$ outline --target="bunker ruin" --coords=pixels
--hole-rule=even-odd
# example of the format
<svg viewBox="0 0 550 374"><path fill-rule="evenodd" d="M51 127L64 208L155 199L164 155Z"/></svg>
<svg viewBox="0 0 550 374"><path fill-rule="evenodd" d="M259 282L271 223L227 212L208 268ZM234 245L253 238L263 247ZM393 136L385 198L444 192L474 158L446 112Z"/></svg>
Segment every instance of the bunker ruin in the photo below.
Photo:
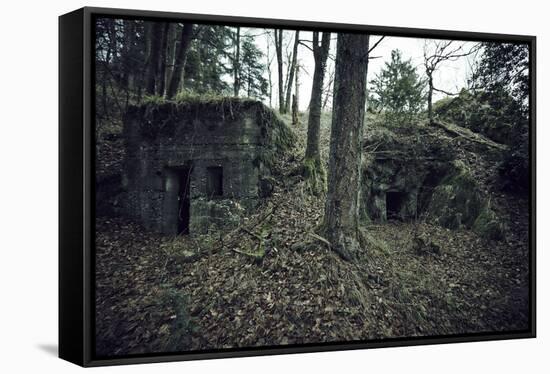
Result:
<svg viewBox="0 0 550 374"><path fill-rule="evenodd" d="M237 225L244 213L255 206L261 198L270 195L272 188L272 172L274 159L292 143L292 133L274 112L258 101L226 98L209 101L192 100L177 102L152 103L130 108L124 119L125 156L122 183L126 191L125 213L148 229L170 235L194 233L205 233L213 229Z"/></svg>
<svg viewBox="0 0 550 374"><path fill-rule="evenodd" d="M412 221L423 218L451 229L471 228L487 237L499 238L502 230L488 199L481 187L487 183L488 174L480 176L480 172L490 172L488 165L496 165L499 159L500 151L492 142L473 137L472 133L466 131L463 137L459 137L455 132L449 133L440 128L427 125L421 126L407 127L379 127L369 129L364 143L365 155L361 193L363 210L361 212L364 220L376 222L385 222L389 220ZM459 140L464 142L463 148L457 148L454 143Z"/></svg>

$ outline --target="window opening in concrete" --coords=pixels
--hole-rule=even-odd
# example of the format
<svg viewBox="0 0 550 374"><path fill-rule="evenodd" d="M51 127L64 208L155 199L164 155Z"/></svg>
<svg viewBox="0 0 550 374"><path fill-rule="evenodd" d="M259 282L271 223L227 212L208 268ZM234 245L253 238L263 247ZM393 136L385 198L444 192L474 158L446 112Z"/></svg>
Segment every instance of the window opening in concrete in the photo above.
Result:
<svg viewBox="0 0 550 374"><path fill-rule="evenodd" d="M215 197L219 197L223 195L223 168L218 166L214 167L207 167L207 182L206 191L209 198Z"/></svg>

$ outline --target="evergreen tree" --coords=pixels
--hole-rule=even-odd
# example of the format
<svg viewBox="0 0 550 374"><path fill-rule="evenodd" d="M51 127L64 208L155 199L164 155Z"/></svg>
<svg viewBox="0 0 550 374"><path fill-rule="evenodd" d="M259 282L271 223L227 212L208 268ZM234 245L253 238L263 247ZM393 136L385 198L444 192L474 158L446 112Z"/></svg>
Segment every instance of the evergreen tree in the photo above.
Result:
<svg viewBox="0 0 550 374"><path fill-rule="evenodd" d="M410 120L423 109L426 96L425 93L425 81L420 78L410 60L403 60L401 52L398 50L391 51L391 61L385 63L384 67L378 75L370 82L372 95L370 97L370 108L376 111L384 113L390 122L400 124Z"/></svg>
<svg viewBox="0 0 550 374"><path fill-rule="evenodd" d="M268 83L264 75L266 68L263 62L264 58L262 51L258 49L258 48L250 37L244 37L242 43L242 54L239 66L240 71L239 75L242 86L242 88L246 90L246 97L261 99L267 96L268 92Z"/></svg>
<svg viewBox="0 0 550 374"><path fill-rule="evenodd" d="M523 114L526 114L528 109L529 85L529 50L527 44L494 43L488 42L483 44L483 52L480 61L472 78L473 84L476 89L481 89L496 92L503 90L509 93L522 106Z"/></svg>
<svg viewBox="0 0 550 374"><path fill-rule="evenodd" d="M498 101L505 93L514 99L514 104L507 107L518 109L507 111L506 121L512 123L511 135L509 144L511 151L507 153L500 168L500 172L503 180L502 186L506 189L524 192L528 190L530 178L529 147L529 88L529 50L527 44L493 43L484 43L481 59L472 78L475 90L482 90Z"/></svg>
<svg viewBox="0 0 550 374"><path fill-rule="evenodd" d="M232 53L232 31L229 27L213 25L200 25L196 34L197 34L188 52L184 72L184 80L183 85L187 91L193 92L198 94L213 93L224 95L230 95L230 86L227 79L223 79L232 72L232 68L229 63Z"/></svg>

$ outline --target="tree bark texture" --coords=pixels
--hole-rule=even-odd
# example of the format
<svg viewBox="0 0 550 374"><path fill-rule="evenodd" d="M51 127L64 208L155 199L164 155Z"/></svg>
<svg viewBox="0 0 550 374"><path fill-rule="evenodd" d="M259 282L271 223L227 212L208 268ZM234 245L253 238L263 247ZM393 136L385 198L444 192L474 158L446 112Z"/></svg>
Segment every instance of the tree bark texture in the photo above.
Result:
<svg viewBox="0 0 550 374"><path fill-rule="evenodd" d="M295 38L292 57L291 64L289 71L288 81L284 109L284 113L288 113L291 103L290 104L292 90L297 63L297 57L299 41L299 32L298 29L295 33Z"/></svg>
<svg viewBox="0 0 550 374"><path fill-rule="evenodd" d="M429 122L433 124L433 107L432 103L433 97L433 79L431 73L430 73L428 77L428 104L428 114Z"/></svg>
<svg viewBox="0 0 550 374"><path fill-rule="evenodd" d="M175 61L173 70L170 81L168 86L166 98L171 99L175 97L180 86L180 83L183 79L183 73L187 56L191 42L192 38L193 30L193 24L185 24L182 30L180 40L178 45L176 49Z"/></svg>
<svg viewBox="0 0 550 374"><path fill-rule="evenodd" d="M233 64L234 82L234 95L236 98L239 94L240 88L240 79L239 75L240 67L240 27L237 27L236 34L235 43L236 47Z"/></svg>
<svg viewBox="0 0 550 374"><path fill-rule="evenodd" d="M298 107L297 96L296 95L292 95L292 126L298 126L299 122L299 114Z"/></svg>
<svg viewBox="0 0 550 374"><path fill-rule="evenodd" d="M146 93L153 96L155 93L156 82L158 78L158 72L161 54L161 41L164 24L159 22L148 24L147 47L148 53L147 62L146 85Z"/></svg>
<svg viewBox="0 0 550 374"><path fill-rule="evenodd" d="M160 54L158 62L158 74L156 78L156 89L157 95L162 96L164 95L165 87L166 79L165 81L166 71L166 61L168 53L168 43L169 23L165 23L163 26L162 31L160 47Z"/></svg>
<svg viewBox="0 0 550 374"><path fill-rule="evenodd" d="M275 44L277 65L278 75L278 82L279 104L279 112L284 114L284 96L283 75L283 63L282 48L283 40L282 42L283 34L283 29L275 29Z"/></svg>
<svg viewBox="0 0 550 374"><path fill-rule="evenodd" d="M327 32L323 33L321 44L319 46L319 32L313 32L313 49L315 65L314 70L311 96L309 106L307 142L305 158L313 161L317 165L321 165L319 144L320 132L320 123L322 99L323 87L323 83L326 67L326 63L330 45L330 33Z"/></svg>
<svg viewBox="0 0 550 374"><path fill-rule="evenodd" d="M338 35L335 69L334 103L333 110L329 159L328 186L325 209L324 227L327 240L331 243L331 248L344 259L353 260L361 250L359 226L359 198L361 178L362 145L366 98L367 94L367 80L369 36L362 34L347 34L343 33Z"/></svg>

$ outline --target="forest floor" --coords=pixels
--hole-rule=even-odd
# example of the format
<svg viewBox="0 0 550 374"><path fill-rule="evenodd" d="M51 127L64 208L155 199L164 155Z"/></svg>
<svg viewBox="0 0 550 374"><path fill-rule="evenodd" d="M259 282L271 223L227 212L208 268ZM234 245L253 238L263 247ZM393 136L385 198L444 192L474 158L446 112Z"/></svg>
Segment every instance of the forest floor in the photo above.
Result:
<svg viewBox="0 0 550 374"><path fill-rule="evenodd" d="M96 224L96 344L98 356L313 343L524 330L528 328L529 290L528 206L526 198L495 193L494 197L505 220L505 239L497 242L488 242L469 230L450 230L424 222L390 221L384 224L371 224L365 227L369 246L357 262L345 262L312 234L322 218L325 199L308 195L304 180L291 174L299 166L305 133L305 124L296 129L301 138L292 154L277 166L283 175L278 180L275 191L244 224L245 229L255 235L238 232L213 236L193 236L169 238L147 232L134 223L117 218L98 218ZM417 235L426 236L441 249L436 252L418 252L413 239ZM254 251L257 236L263 237L265 254L261 259L241 253ZM325 125L321 147L329 149ZM307 238L317 245L304 247L300 245Z"/></svg>

